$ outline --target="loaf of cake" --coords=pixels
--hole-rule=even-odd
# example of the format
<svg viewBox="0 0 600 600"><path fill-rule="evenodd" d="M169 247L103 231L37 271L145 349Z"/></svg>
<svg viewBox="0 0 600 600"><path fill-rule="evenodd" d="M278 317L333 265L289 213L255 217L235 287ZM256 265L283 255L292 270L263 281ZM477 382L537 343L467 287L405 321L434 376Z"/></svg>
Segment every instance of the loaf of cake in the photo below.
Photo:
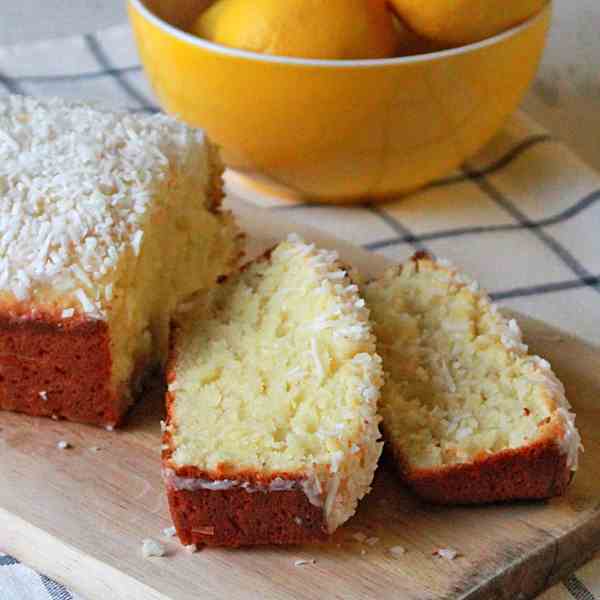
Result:
<svg viewBox="0 0 600 600"><path fill-rule="evenodd" d="M146 116L105 110L80 103L9 96L0 98L0 408L113 427L119 424L132 401L137 382L148 368L166 360L170 316L177 302L195 290L213 285L218 277L234 268L242 245L230 215L220 211L222 169L214 149L201 134L165 116Z"/></svg>
<svg viewBox="0 0 600 600"><path fill-rule="evenodd" d="M519 499L540 499L563 494L576 467L580 440L562 385L545 359L529 355L516 322L503 317L475 282L446 263L436 262L423 254L403 265L389 270L380 278L365 286L364 293L371 311L378 343L378 351L383 359L386 379L380 403L385 440L401 477L419 496L436 503L478 503Z"/></svg>
<svg viewBox="0 0 600 600"><path fill-rule="evenodd" d="M182 306L174 324L168 369L167 418L163 442L163 469L174 526L182 543L230 546L298 543L323 540L354 513L359 501L369 490L381 450L377 401L383 381L381 367L364 300L333 252L318 249L293 236L265 256L253 262L209 292L197 295Z"/></svg>

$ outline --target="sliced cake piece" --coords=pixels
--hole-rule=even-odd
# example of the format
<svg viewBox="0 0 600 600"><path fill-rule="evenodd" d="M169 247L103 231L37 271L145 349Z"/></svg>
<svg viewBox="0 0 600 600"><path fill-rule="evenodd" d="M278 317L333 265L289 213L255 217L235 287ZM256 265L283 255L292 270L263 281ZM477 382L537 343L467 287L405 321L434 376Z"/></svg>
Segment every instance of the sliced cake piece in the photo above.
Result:
<svg viewBox="0 0 600 600"><path fill-rule="evenodd" d="M383 379L365 304L334 252L319 250L293 236L270 253L223 281L220 286L184 305L173 330L167 397L168 417L164 436L163 467L172 517L181 543L234 546L271 543L282 544L322 540L350 517L370 487L381 449L376 402Z"/></svg>
<svg viewBox="0 0 600 600"><path fill-rule="evenodd" d="M215 151L200 133L164 116L135 115L60 101L9 96L0 98L0 408L115 427L132 402L132 390L146 368L167 359L169 319L176 303L192 291L209 286L233 267L241 248L231 216L218 210L221 198L220 167Z"/></svg>
<svg viewBox="0 0 600 600"><path fill-rule="evenodd" d="M514 499L545 498L563 493L576 467L580 438L562 386L545 360L528 354L516 321L504 319L477 284L447 264L437 263L423 255L419 255L404 265L389 270L379 279L366 286L364 293L371 311L386 376L380 407L385 437L403 480L420 496L436 503L479 503Z"/></svg>

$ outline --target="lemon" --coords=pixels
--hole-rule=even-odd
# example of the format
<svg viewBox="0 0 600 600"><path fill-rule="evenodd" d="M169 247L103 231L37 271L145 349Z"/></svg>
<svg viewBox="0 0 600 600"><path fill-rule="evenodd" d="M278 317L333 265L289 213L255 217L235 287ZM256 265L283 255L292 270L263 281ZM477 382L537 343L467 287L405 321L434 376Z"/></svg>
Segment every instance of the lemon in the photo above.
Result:
<svg viewBox="0 0 600 600"><path fill-rule="evenodd" d="M393 16L384 0L219 0L202 13L193 26L192 32L213 42L230 47L272 55L319 59L357 59L384 58L394 56L399 46L401 35L394 25Z"/></svg>
<svg viewBox="0 0 600 600"><path fill-rule="evenodd" d="M451 46L456 46L479 41L500 33L524 21L541 10L548 0L389 0L399 17L418 34L436 42Z"/></svg>

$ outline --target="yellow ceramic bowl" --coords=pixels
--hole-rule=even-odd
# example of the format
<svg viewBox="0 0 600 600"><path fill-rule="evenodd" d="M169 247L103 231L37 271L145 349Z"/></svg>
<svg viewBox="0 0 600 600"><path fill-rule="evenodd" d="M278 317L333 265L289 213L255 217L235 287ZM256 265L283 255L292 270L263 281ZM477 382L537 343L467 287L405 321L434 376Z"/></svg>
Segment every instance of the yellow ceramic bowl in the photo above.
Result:
<svg viewBox="0 0 600 600"><path fill-rule="evenodd" d="M382 60L346 61L322 61L268 56L222 47L198 38L183 31L207 4L208 0L129 0L129 10L141 58L156 94L165 109L190 124L202 127L222 147L227 164L242 172L259 173L317 200L339 202L388 197L416 189L452 170L482 147L498 130L515 109L534 76L545 44L552 11L549 3L540 14L514 29L479 43L431 54Z"/></svg>

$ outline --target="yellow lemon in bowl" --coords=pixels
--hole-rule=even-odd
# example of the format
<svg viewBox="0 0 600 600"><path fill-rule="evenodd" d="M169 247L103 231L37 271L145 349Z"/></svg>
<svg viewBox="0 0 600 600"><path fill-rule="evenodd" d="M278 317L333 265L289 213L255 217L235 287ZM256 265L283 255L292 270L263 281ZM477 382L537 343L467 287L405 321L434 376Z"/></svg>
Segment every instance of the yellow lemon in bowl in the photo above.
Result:
<svg viewBox="0 0 600 600"><path fill-rule="evenodd" d="M395 55L401 43L401 34L394 24L394 18L384 0L219 0L201 14L191 29L193 33L212 42L229 47L271 55L315 59L368 59L387 58Z"/></svg>
<svg viewBox="0 0 600 600"><path fill-rule="evenodd" d="M523 22L540 11L547 4L547 0L389 0L390 4L402 20L418 34L438 43L450 46L458 46L480 41L505 31Z"/></svg>

